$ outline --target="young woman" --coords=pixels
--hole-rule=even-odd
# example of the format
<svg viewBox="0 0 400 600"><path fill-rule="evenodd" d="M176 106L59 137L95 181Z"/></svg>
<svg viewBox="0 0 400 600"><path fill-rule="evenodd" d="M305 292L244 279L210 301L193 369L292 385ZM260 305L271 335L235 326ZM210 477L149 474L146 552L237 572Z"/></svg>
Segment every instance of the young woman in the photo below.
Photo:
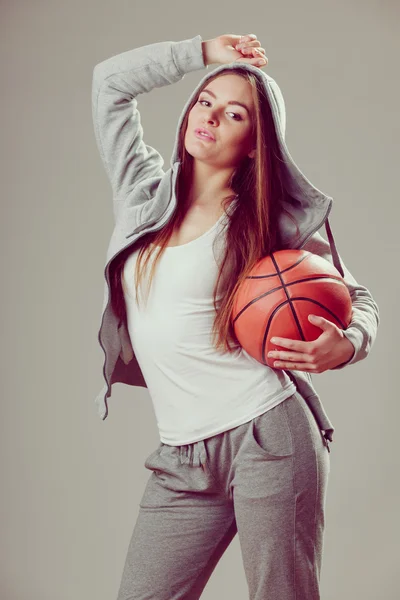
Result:
<svg viewBox="0 0 400 600"><path fill-rule="evenodd" d="M250 600L318 600L323 547L324 511L330 466L329 445L334 430L310 379L312 374L340 368L366 358L375 340L379 319L378 308L368 289L357 282L339 258L328 221L333 199L314 187L294 162L285 144L285 105L276 81L259 68L268 64L256 35L227 35L203 42L200 35L188 40L150 44L115 56L95 66L93 81L93 120L98 148L112 187L115 224L107 255L105 293L99 340L105 353L104 373L106 384L96 399L101 418L106 419L113 382L149 388L161 441L144 463L151 473L142 497L123 572L117 600L158 600L197 599L230 541L238 533ZM258 259L280 248L303 248L331 260L342 275L352 297L353 317L346 331L321 317L313 322L322 334L314 342L276 341L284 350L275 352L274 369L251 358L238 344L230 318L236 290ZM164 172L162 156L144 141L136 97L154 88L179 81L186 73L216 63L221 65L203 77L184 107L178 125L170 169ZM329 244L317 231L325 223Z"/></svg>

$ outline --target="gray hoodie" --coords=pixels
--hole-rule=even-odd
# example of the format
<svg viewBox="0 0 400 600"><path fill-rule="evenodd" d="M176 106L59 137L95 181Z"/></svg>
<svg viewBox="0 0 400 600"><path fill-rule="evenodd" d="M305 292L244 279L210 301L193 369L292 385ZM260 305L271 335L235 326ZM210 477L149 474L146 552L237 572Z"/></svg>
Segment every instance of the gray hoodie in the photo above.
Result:
<svg viewBox="0 0 400 600"><path fill-rule="evenodd" d="M133 350L127 327L112 310L111 299L110 267L118 254L136 242L143 234L160 229L165 225L176 207L176 184L182 148L178 147L178 136L185 114L192 99L206 80L223 69L245 68L261 79L272 110L275 128L287 171L290 199L283 205L295 219L299 228L299 233L283 210L278 221L283 248L304 249L319 255L333 263L343 277L351 295L353 310L352 319L344 334L354 345L354 354L350 360L335 368L342 369L367 357L376 338L379 321L379 309L368 289L358 283L347 269L337 251L328 218L334 200L315 187L300 170L289 153L285 140L286 117L283 96L275 80L261 69L241 62L220 65L204 75L185 104L178 122L170 167L164 172L164 161L158 151L145 143L137 103L137 96L155 88L178 82L188 72L209 68L204 62L201 35L192 38L177 42L169 41L154 43L127 51L112 57L96 65L93 72L92 95L92 112L96 144L112 188L114 227L107 251L102 316L98 339L105 355L103 370L105 384L95 399L99 416L104 420L108 415L108 399L111 395L113 383L119 382L134 386L147 387ZM334 430L308 372L285 370L312 411L329 448ZM325 224L329 244L317 231Z"/></svg>

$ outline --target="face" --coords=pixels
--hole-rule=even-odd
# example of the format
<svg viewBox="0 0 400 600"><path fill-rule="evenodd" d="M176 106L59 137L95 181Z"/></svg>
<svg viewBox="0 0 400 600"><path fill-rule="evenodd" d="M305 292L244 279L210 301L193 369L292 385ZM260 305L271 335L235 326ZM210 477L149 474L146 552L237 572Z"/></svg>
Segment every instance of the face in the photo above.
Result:
<svg viewBox="0 0 400 600"><path fill-rule="evenodd" d="M252 117L254 109L250 84L243 77L233 74L225 74L206 84L204 90L198 94L196 103L189 113L188 122L184 143L188 153L196 159L216 167L224 168L237 166L246 155L254 156L254 145L251 137ZM214 140L197 136L195 130L199 128L204 128L210 132ZM237 105L237 101L245 106Z"/></svg>

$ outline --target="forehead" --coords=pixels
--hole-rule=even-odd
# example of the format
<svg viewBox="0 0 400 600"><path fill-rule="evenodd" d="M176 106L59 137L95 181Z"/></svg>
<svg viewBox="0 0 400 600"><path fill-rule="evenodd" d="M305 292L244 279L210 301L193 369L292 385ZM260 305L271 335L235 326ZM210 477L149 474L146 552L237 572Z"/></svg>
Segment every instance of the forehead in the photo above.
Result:
<svg viewBox="0 0 400 600"><path fill-rule="evenodd" d="M222 94L230 92L234 92L236 90L241 92L239 93L248 93L251 97L251 86L248 80L241 76L237 74L231 73L225 73L220 75L214 79L205 83L203 89L207 88L212 90L216 93L217 91Z"/></svg>

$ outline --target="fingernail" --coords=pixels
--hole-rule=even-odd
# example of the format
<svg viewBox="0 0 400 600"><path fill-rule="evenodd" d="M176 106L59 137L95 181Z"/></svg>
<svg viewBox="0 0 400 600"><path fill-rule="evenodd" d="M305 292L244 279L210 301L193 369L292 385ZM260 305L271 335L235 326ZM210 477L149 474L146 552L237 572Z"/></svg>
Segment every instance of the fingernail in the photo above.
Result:
<svg viewBox="0 0 400 600"><path fill-rule="evenodd" d="M263 65L265 61L261 59L257 61L256 64L259 65Z"/></svg>

